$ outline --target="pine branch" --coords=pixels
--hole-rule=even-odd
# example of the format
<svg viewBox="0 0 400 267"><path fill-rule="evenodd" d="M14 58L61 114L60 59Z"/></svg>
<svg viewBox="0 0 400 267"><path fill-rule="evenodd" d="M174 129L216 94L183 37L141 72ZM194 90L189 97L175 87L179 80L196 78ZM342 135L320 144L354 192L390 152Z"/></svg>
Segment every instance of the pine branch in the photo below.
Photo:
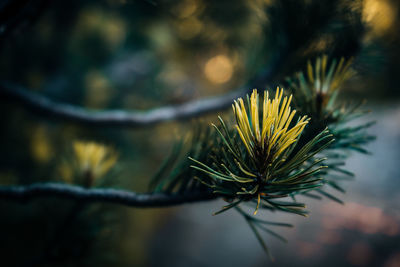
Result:
<svg viewBox="0 0 400 267"><path fill-rule="evenodd" d="M95 202L112 203L131 207L144 208L164 207L216 199L220 196L207 191L197 192L187 192L182 194L148 193L136 193L131 191L107 188L108 189L96 188L86 188L78 186L58 183L36 183L31 185L21 186L0 186L0 200L7 200L25 203L37 198L44 198L51 197L67 199L73 199L84 202Z"/></svg>

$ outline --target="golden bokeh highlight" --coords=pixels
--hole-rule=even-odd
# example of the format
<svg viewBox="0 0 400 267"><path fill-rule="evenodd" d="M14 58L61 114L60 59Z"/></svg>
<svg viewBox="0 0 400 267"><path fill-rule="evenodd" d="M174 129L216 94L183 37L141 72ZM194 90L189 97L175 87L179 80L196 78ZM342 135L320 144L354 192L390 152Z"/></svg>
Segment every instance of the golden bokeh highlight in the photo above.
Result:
<svg viewBox="0 0 400 267"><path fill-rule="evenodd" d="M191 17L191 18L186 19L179 23L177 26L179 37L185 40L193 38L197 36L202 31L203 27L203 23L196 18Z"/></svg>
<svg viewBox="0 0 400 267"><path fill-rule="evenodd" d="M41 163L46 163L50 161L52 157L53 153L53 149L50 143L49 142L50 139L45 127L40 126L34 129L33 130L30 150L32 156L36 162Z"/></svg>
<svg viewBox="0 0 400 267"><path fill-rule="evenodd" d="M86 90L86 99L85 103L87 107L94 108L104 108L109 101L113 93L113 89L110 82L101 72L97 71L90 71L86 74L84 82Z"/></svg>
<svg viewBox="0 0 400 267"><path fill-rule="evenodd" d="M127 32L127 27L125 21L117 16L106 12L100 9L88 8L82 12L78 18L76 26L76 33L77 37L84 38L89 34L96 33L100 35L102 39L105 43L110 49L116 49L120 45L121 45L126 38Z"/></svg>
<svg viewBox="0 0 400 267"><path fill-rule="evenodd" d="M371 28L372 34L378 36L383 35L390 29L394 22L396 18L397 11L395 7L387 0L365 0L362 13L363 19L366 23L368 23Z"/></svg>
<svg viewBox="0 0 400 267"><path fill-rule="evenodd" d="M104 23L102 34L104 39L107 43L107 44L113 48L115 48L118 46L125 40L126 36L126 27L125 22L121 19L117 17L111 16Z"/></svg>
<svg viewBox="0 0 400 267"><path fill-rule="evenodd" d="M187 18L193 16L196 11L198 11L200 5L201 5L200 1L192 0L184 0L186 1L182 1L173 8L172 12L177 16L180 18Z"/></svg>
<svg viewBox="0 0 400 267"><path fill-rule="evenodd" d="M207 79L211 82L216 84L220 84L228 82L232 77L234 68L231 59L224 55L218 55L214 57L213 57L207 61L204 68L204 72Z"/></svg>

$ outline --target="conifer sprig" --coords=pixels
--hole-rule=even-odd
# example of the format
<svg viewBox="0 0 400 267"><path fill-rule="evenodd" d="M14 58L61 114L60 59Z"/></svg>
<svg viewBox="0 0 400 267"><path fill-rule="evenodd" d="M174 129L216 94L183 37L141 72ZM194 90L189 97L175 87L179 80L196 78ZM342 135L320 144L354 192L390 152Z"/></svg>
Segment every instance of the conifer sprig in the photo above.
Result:
<svg viewBox="0 0 400 267"><path fill-rule="evenodd" d="M233 202L222 209L224 211L237 205L243 201L256 201L255 215L260 207L282 210L297 213L302 213L296 203L295 207L270 200L272 199L281 198L318 188L321 184L322 177L317 174L325 167L319 164L325 159L317 159L310 161L317 153L327 147L332 141L332 137L329 131L325 130L318 134L309 142L294 153L294 149L301 134L309 121L306 116L295 117L296 111L291 109L290 105L292 96L283 97L283 90L278 88L273 99L269 99L269 93L265 92L261 103L256 89L247 100L247 106L241 97L233 105L236 122L234 129L229 129L221 117L219 118L221 127L214 126L221 140L221 147L211 150L210 157L215 160L208 165L194 158L190 158L195 164L191 167L203 173L197 177L202 183L212 188L215 193L222 194ZM258 112L262 106L262 113Z"/></svg>
<svg viewBox="0 0 400 267"><path fill-rule="evenodd" d="M322 154L330 159L324 163L327 167L323 172L326 184L341 192L345 191L338 182L344 178L351 178L355 175L343 168L345 157L344 150L351 150L363 153L368 153L364 146L376 138L370 135L365 131L375 122L369 122L361 125L351 126L347 123L369 112L360 109L361 104L351 105L345 105L338 102L339 98L346 81L355 75L355 71L351 68L352 59L348 60L342 58L339 60L334 59L330 60L327 55L324 55L316 59L314 65L309 60L305 72L299 72L293 77L286 80L294 96L294 104L301 114L306 114L311 116L310 126L307 130L301 142L307 142L312 135L316 133L321 129L328 128L336 140L327 148L329 149ZM324 196L341 203L339 199L320 188L317 192ZM338 180L337 175L330 174L341 174Z"/></svg>

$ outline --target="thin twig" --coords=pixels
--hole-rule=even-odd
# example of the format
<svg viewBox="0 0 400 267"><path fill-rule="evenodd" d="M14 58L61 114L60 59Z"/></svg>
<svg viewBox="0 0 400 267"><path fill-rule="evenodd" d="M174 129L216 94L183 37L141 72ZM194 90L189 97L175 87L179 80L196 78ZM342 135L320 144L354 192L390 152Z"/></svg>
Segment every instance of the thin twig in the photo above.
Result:
<svg viewBox="0 0 400 267"><path fill-rule="evenodd" d="M96 202L113 203L131 207L146 208L171 206L195 202L211 200L218 198L219 196L210 192L188 192L183 194L147 193L137 193L130 191L122 190L118 189L86 188L78 186L59 183L38 183L24 186L0 186L0 200L7 200L25 203L37 198L51 197L78 200L84 202Z"/></svg>

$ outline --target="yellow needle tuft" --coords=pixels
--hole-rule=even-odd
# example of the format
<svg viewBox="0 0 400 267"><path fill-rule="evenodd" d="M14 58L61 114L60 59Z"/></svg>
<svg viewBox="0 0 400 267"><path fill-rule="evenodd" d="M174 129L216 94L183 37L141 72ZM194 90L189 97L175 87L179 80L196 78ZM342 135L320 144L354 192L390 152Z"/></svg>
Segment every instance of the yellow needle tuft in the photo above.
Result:
<svg viewBox="0 0 400 267"><path fill-rule="evenodd" d="M295 142L302 132L305 126L309 121L306 116L301 117L296 124L290 127L296 111L291 109L290 105L292 100L292 95L283 97L284 91L278 87L274 98L270 100L268 91L264 93L262 104L260 104L259 95L255 88L250 97L249 102L248 113L242 97L234 102L233 108L237 124L236 128L240 137L251 157L258 155L256 152L260 148L268 155L273 152L272 161L278 157ZM260 115L260 105L262 105L262 112Z"/></svg>
<svg viewBox="0 0 400 267"><path fill-rule="evenodd" d="M116 162L118 157L114 150L106 146L93 142L89 142L75 141L73 144L73 148L74 152L78 165L78 166L82 173L89 172L96 178L103 176L106 173L114 166Z"/></svg>

